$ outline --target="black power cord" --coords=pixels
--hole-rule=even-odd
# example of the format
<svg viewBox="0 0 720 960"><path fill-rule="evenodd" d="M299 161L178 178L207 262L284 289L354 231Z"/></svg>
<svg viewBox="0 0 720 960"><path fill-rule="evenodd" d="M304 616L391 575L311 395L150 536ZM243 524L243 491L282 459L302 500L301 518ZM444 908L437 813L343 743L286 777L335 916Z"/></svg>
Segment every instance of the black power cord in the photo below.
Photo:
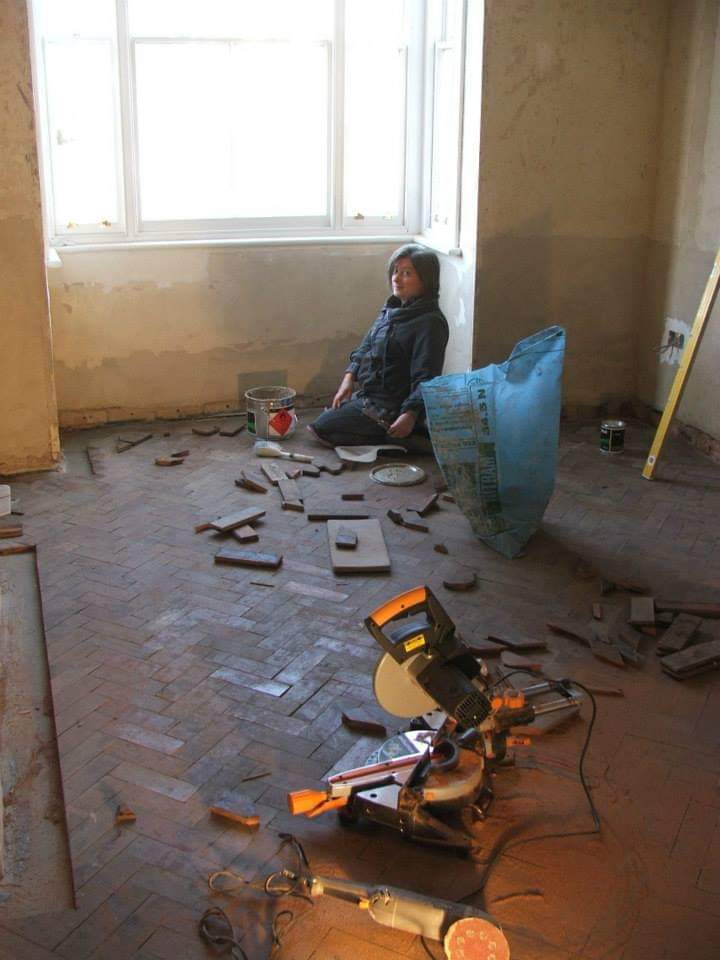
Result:
<svg viewBox="0 0 720 960"><path fill-rule="evenodd" d="M295 870L285 869L273 872L262 881L247 881L230 870L217 871L209 876L207 884L214 893L230 893L240 889L261 890L273 898L295 896L305 900L312 906L313 902L307 891L311 871L309 861L302 845L291 833L279 833L281 843L275 856L279 856L287 846L294 852L296 860ZM250 960L239 941L237 933L228 915L220 907L212 907L205 911L199 922L199 935L203 941L224 951L229 948L231 960ZM292 910L286 908L278 911L273 918L271 928L272 943L269 958L273 957L282 944L281 933L286 934L297 918ZM218 884L219 878L229 879L234 885Z"/></svg>
<svg viewBox="0 0 720 960"><path fill-rule="evenodd" d="M466 901L483 892L493 869L501 858L510 850L527 843L550 839L564 839L579 836L587 836L600 833L601 823L599 815L591 795L584 773L584 761L589 747L597 713L597 706L595 698L591 691L580 682L571 680L550 681L554 689L567 693L567 685L571 684L583 690L591 700L592 712L585 740L578 761L578 776L587 800L593 822L593 828L582 830L540 834L516 840L499 846L493 852L485 868L480 886L462 898L459 902ZM492 686L493 690L512 675L522 673L534 676L533 672L522 668L518 668L497 679ZM432 952L425 938L421 936L420 940L426 954L430 960L438 960L437 956Z"/></svg>
<svg viewBox="0 0 720 960"><path fill-rule="evenodd" d="M239 942L235 929L230 919L220 907L211 907L204 912L199 922L199 935L204 942L215 948L219 948L224 952L225 948L229 947L232 960L248 960L248 956Z"/></svg>
<svg viewBox="0 0 720 960"><path fill-rule="evenodd" d="M590 699L592 707L592 712L584 744L581 751L578 762L578 774L580 782L586 797L594 825L592 829L579 831L540 835L515 841L511 844L504 847L497 856L506 850L521 844L541 839L560 838L589 835L599 833L601 827L600 818L591 795L584 773L584 761L589 747L597 713L597 704L594 696L590 690L578 681L567 679L556 681L550 680L551 688L567 696L569 686L574 686L584 691ZM518 668L499 678L492 684L493 689L513 675L519 673L535 676L532 671L522 668Z"/></svg>

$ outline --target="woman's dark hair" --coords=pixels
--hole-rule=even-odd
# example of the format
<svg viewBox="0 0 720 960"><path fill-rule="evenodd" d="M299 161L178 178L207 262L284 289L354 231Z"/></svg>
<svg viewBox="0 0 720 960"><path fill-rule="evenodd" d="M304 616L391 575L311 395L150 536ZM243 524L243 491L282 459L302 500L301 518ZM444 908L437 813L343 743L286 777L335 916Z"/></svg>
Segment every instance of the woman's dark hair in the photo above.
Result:
<svg viewBox="0 0 720 960"><path fill-rule="evenodd" d="M440 265L438 257L434 252L417 244L411 243L402 246L393 252L388 264L388 280L391 285L393 271L398 260L404 258L410 259L424 286L424 295L435 298L439 295Z"/></svg>

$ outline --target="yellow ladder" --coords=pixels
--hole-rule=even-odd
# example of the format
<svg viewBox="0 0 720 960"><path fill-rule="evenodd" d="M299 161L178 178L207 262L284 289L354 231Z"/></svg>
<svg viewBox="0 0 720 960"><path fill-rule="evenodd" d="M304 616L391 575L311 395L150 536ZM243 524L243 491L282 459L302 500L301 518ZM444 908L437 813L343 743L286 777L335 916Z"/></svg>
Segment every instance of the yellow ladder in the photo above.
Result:
<svg viewBox="0 0 720 960"><path fill-rule="evenodd" d="M701 300L691 330L660 421L642 473L645 479L653 479L653 474L671 423L681 399L688 376L693 363L708 319L720 286L720 248L717 253Z"/></svg>

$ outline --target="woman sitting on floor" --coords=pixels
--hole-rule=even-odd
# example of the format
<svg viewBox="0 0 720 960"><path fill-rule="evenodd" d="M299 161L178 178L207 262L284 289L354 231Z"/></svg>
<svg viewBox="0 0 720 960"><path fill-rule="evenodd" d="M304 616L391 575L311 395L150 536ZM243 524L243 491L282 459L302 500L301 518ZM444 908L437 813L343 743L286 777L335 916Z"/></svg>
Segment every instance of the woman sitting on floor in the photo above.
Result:
<svg viewBox="0 0 720 960"><path fill-rule="evenodd" d="M416 244L408 244L396 250L389 261L388 274L392 294L360 344L350 355L350 362L329 409L325 410L308 428L317 439L329 446L380 444L409 437L415 431L424 434L424 407L420 384L441 374L449 335L447 322L438 305L440 265L436 254Z"/></svg>

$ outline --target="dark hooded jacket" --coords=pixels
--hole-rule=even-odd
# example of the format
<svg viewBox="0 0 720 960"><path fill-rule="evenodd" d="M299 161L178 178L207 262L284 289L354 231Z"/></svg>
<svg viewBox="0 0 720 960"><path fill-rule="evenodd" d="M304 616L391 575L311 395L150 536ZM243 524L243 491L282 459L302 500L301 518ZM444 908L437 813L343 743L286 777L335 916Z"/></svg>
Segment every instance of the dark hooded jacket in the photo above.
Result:
<svg viewBox="0 0 720 960"><path fill-rule="evenodd" d="M376 409L389 419L409 410L420 417L425 411L419 384L441 374L449 335L448 325L435 297L421 297L403 304L397 297L391 296L359 346L350 354L350 363L346 372L351 372L358 385L355 396L370 401Z"/></svg>

